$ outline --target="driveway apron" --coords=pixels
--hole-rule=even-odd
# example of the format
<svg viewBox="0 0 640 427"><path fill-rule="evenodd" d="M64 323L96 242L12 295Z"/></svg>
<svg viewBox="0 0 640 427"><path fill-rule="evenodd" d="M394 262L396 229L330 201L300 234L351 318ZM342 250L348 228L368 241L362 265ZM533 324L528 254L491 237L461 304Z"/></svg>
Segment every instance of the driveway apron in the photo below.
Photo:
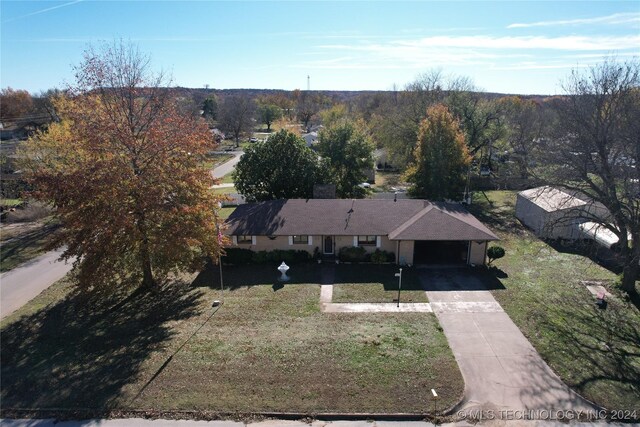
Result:
<svg viewBox="0 0 640 427"><path fill-rule="evenodd" d="M435 313L447 338L465 380L465 399L457 409L479 408L496 410L563 410L586 411L593 410L594 406L571 390L549 367L493 297L488 290L483 290L480 279L474 278L473 273L448 271L439 273L432 270L421 270L420 279Z"/></svg>

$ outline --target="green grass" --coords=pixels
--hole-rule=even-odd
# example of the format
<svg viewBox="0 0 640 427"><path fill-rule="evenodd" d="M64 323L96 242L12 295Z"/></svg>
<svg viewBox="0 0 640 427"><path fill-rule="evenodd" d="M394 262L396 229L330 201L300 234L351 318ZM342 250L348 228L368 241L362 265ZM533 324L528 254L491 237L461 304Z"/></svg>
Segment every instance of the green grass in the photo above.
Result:
<svg viewBox="0 0 640 427"><path fill-rule="evenodd" d="M336 283L333 290L333 302L344 303L348 302L355 303L369 303L392 302L397 298L398 280L394 275L399 271L396 265L338 265L336 269ZM401 302L429 302L421 285L416 272L412 269L405 268L403 271L401 297Z"/></svg>
<svg viewBox="0 0 640 427"><path fill-rule="evenodd" d="M210 302L221 298L217 268L201 274L193 285L180 282L168 283L157 293L120 291L101 296L76 294L65 281L57 283L2 323L2 411L17 407L171 410L207 410L227 412L277 411L322 412L401 412L424 413L431 409L430 388L438 389L441 408L456 403L462 394L464 384L452 354L434 316L428 313L325 314L319 308L320 281L323 266L305 264L291 266L292 281L284 285L277 281L278 273L274 266L224 268L226 290L222 307L214 313Z"/></svg>
<svg viewBox="0 0 640 427"><path fill-rule="evenodd" d="M406 185L406 183L402 183L401 174L397 172L376 171L375 176L375 184L374 189L378 191L391 191L391 187L395 187L403 185Z"/></svg>
<svg viewBox="0 0 640 427"><path fill-rule="evenodd" d="M24 202L23 201L22 199L14 199L0 198L0 206L8 208L14 207L19 205Z"/></svg>
<svg viewBox="0 0 640 427"><path fill-rule="evenodd" d="M218 166L232 159L235 155L225 153L216 154L207 156L207 160L204 162L204 166L208 169L213 169Z"/></svg>
<svg viewBox="0 0 640 427"><path fill-rule="evenodd" d="M640 410L640 311L632 304L611 284L617 279L613 273L572 250L558 246L559 250L538 239L517 221L514 214L515 193L503 191L486 192L489 202L480 193L474 201L473 211L497 232L502 241L496 243L506 248L506 256L494 262L501 271L501 280L506 289L492 291L495 297L553 370L571 387L589 400L610 409ZM605 311L597 309L593 297L581 282L585 280L602 280L614 295Z"/></svg>
<svg viewBox="0 0 640 427"><path fill-rule="evenodd" d="M46 220L27 225L23 224L11 224L10 229L5 225L2 231L2 241L0 247L0 272L6 272L46 252L46 248L52 237L52 233L59 227L58 223L50 220Z"/></svg>
<svg viewBox="0 0 640 427"><path fill-rule="evenodd" d="M397 285L395 289L387 289L382 284L376 283L367 283L365 284L343 284L334 286L332 302L343 303L391 303L397 300L398 292ZM425 292L421 290L402 290L400 298L402 303L424 303L428 302Z"/></svg>
<svg viewBox="0 0 640 427"><path fill-rule="evenodd" d="M236 187L225 187L223 188L214 188L210 190L214 193L212 194L228 194L235 193L238 191L234 188Z"/></svg>
<svg viewBox="0 0 640 427"><path fill-rule="evenodd" d="M220 218L225 219L227 219L230 215L236 208L237 207L234 206L230 207L225 207L221 208L219 212Z"/></svg>
<svg viewBox="0 0 640 427"><path fill-rule="evenodd" d="M221 184L234 183L233 178L233 172L232 172L223 176L221 180L220 181Z"/></svg>

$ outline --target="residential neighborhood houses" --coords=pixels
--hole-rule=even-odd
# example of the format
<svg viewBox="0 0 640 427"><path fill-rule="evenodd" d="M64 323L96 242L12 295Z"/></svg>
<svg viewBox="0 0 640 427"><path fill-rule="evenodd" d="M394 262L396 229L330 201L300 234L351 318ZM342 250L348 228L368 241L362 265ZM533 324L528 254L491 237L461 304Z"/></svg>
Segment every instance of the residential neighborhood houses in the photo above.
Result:
<svg viewBox="0 0 640 427"><path fill-rule="evenodd" d="M93 2L2 4L3 76L0 94L0 178L0 425L129 425L298 426L575 425L640 423L640 171L639 164L640 66L636 53L639 13L623 3L560 5L500 4L501 18L487 15L474 4L455 5L456 19L443 28L429 17L453 6L444 4L358 3L265 2L251 3L198 2L178 8L171 2L150 2L145 16L130 3ZM15 75L18 39L30 46L41 37L61 56L60 37L42 18L67 12L89 23L87 10L113 24L115 12L133 37L93 42L73 54L78 55L64 86L38 91L39 74L31 74L31 87ZM398 79L408 70L420 70L402 86L361 86L391 70ZM164 51L172 45L176 76L161 70L151 53ZM149 42L149 17L172 16L159 41ZM245 25L242 34L228 23L230 10L261 26ZM207 72L219 82L199 86L183 76ZM29 20L43 27L28 36L14 25ZM71 24L65 46L87 39ZM257 42L274 44L247 57L238 54ZM540 82L553 77L562 89L554 93ZM211 43L220 59L214 66L207 60ZM301 62L286 62L281 52L295 52ZM299 16L313 17L315 24L299 27ZM503 90L515 74L519 90ZM604 48L620 47L619 55L603 55ZM131 29L127 10L144 32ZM473 79L497 83L483 90ZM302 71L303 85L289 81ZM201 62L188 62L195 49ZM304 38L304 50L293 49Z"/></svg>

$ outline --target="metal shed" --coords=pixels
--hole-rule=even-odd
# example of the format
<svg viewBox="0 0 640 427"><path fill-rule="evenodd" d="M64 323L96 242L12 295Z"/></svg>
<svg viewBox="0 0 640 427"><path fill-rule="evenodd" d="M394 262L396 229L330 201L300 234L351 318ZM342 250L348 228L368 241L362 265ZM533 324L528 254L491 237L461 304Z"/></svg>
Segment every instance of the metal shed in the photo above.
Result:
<svg viewBox="0 0 640 427"><path fill-rule="evenodd" d="M581 216L588 211L587 202L556 188L545 186L518 192L516 203L516 217L539 237L548 238L577 239L582 237L577 225L586 220Z"/></svg>

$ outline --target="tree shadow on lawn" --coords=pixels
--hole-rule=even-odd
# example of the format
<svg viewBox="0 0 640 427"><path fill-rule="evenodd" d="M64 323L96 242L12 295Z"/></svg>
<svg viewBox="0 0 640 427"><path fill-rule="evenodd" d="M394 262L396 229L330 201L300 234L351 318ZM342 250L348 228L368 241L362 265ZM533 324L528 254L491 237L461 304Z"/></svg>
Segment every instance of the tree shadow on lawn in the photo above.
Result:
<svg viewBox="0 0 640 427"><path fill-rule="evenodd" d="M400 267L394 265L363 264L303 263L290 265L290 269L287 273L291 280L284 282L278 280L281 275L277 268L279 264L268 265L222 266L224 290L232 290L243 287L260 286L273 286L274 290L281 289L282 285L305 284L332 284L381 283L386 290L393 290L398 288L398 279L395 275ZM215 289L220 289L220 273L219 266L210 264L194 280L193 285L197 287L209 287ZM422 290L416 268L403 268L402 288L408 290Z"/></svg>
<svg viewBox="0 0 640 427"><path fill-rule="evenodd" d="M547 240L544 242L558 252L582 256L588 258L593 262L610 271L615 274L621 274L623 270L623 263L619 256L615 252L600 245L592 241L575 241Z"/></svg>
<svg viewBox="0 0 640 427"><path fill-rule="evenodd" d="M127 295L123 292L108 295L72 293L58 302L31 315L23 316L1 330L2 381L1 394L3 409L18 408L79 408L103 409L124 406L123 387L138 380L142 363L156 350L160 350L177 333L167 326L166 322L191 318L200 314L198 305L203 295L202 291L194 291L187 283L177 282L164 285L158 292L139 290Z"/></svg>
<svg viewBox="0 0 640 427"><path fill-rule="evenodd" d="M618 298L610 298L606 309L599 309L593 300L584 292L568 301L564 298L560 301L549 301L546 311L536 313L540 320L536 329L538 335L533 341L548 339L541 345L536 346L544 358L569 386L588 399L611 410L624 410L637 411L640 418L640 313L635 306Z"/></svg>
<svg viewBox="0 0 640 427"><path fill-rule="evenodd" d="M2 243L2 247L0 251L0 263L11 262L11 266L3 266L1 271L18 264L25 259L32 253L40 248L44 249L51 239L53 233L59 228L59 224L49 224L39 228L35 229L11 239Z"/></svg>

